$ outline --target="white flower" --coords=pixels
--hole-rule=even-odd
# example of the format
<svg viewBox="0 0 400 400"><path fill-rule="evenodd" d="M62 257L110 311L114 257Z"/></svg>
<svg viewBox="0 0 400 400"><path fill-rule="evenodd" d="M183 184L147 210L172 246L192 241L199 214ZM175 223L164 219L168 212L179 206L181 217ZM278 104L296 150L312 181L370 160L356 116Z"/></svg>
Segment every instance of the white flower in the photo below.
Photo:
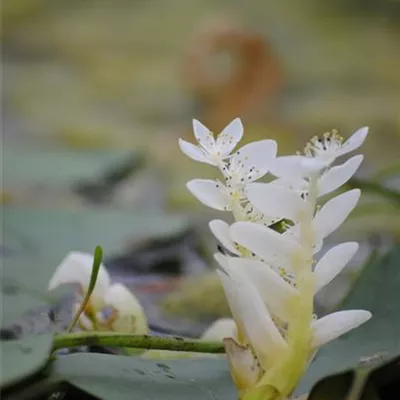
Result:
<svg viewBox="0 0 400 400"><path fill-rule="evenodd" d="M356 155L349 159L341 165L335 166L324 170L317 180L317 196L319 197L332 192L346 183L355 173L363 161L363 155ZM303 170L296 165L297 156L293 156L292 162L286 162L290 159L283 157L276 158L276 164L272 167L275 173L282 176L269 184L290 189L303 196L307 194L308 186L308 182L304 175L306 175L305 169ZM281 161L284 161L281 165Z"/></svg>
<svg viewBox="0 0 400 400"><path fill-rule="evenodd" d="M276 142L271 140L264 140L245 145L225 162L221 164L221 169L224 176L224 182L214 180L196 179L189 181L187 184L189 191L200 201L207 206L220 210L232 210L235 205L240 205L247 200L244 191L246 185L264 176L268 171L276 154Z"/></svg>
<svg viewBox="0 0 400 400"><path fill-rule="evenodd" d="M363 127L356 131L347 141L343 143L343 139L336 131L325 133L322 138L315 137L306 145L305 152L306 157L312 157L318 159L326 165L330 165L335 159L356 149L362 145L368 133L368 127Z"/></svg>
<svg viewBox="0 0 400 400"><path fill-rule="evenodd" d="M134 295L124 285L117 283L112 284L108 273L104 265L101 263L95 287L90 297L89 302L85 310L81 315L79 321L82 327L89 330L93 329L94 325L92 320L94 317L100 329L104 329L130 333L144 334L148 332L147 320L140 304ZM79 290L76 303L73 308L74 314L79 308L82 300L88 289L92 270L93 260L93 255L79 252L70 252L58 266L51 279L48 286L48 290L53 290L62 285L71 284L78 285ZM102 310L108 307L112 308L112 315L104 321L101 317Z"/></svg>
<svg viewBox="0 0 400 400"><path fill-rule="evenodd" d="M269 184L255 184L247 189L247 193L249 200L263 212L270 212L293 221L295 225L287 230L282 236L281 240L288 237L299 239L300 227L298 223L304 214L307 203L306 199L302 199L296 192ZM312 221L313 230L315 234L313 239L314 247L314 252L319 251L322 246L323 240L340 226L355 207L360 197L360 189L352 189L333 198L326 203L315 215ZM258 231L263 227L249 225L251 230L255 231L254 235L249 236L239 233L250 246L257 246ZM231 235L234 241L241 241L236 237Z"/></svg>
<svg viewBox="0 0 400 400"><path fill-rule="evenodd" d="M62 261L57 268L49 282L48 290L53 290L59 286L67 284L76 284L79 288L79 294L83 297L88 290L93 262L93 255L80 252L70 252ZM90 302L96 310L105 306L105 295L110 283L110 278L108 273L103 264L101 264L98 275L95 287L90 298Z"/></svg>
<svg viewBox="0 0 400 400"><path fill-rule="evenodd" d="M193 128L195 137L198 143L197 146L181 139L179 139L179 145L183 153L194 160L215 166L219 166L224 159L228 157L242 137L243 133L243 126L240 119L236 117L230 124L226 126L216 140L210 130L198 121L194 119L193 122Z"/></svg>
<svg viewBox="0 0 400 400"><path fill-rule="evenodd" d="M368 133L368 127L363 127L355 132L344 144L343 139L336 132L324 134L323 138L313 137L306 147L304 156L298 155L277 157L270 169L271 174L284 179L290 182L303 178L309 175L312 169L312 165L319 170L329 167L335 160L335 159L356 149L362 145ZM336 178L339 182L343 179L347 181L358 167L362 160L357 161L353 160L351 164L344 167L344 171L337 171L333 173L338 175L340 179ZM347 179L344 176L351 174ZM354 172L350 172L355 168Z"/></svg>

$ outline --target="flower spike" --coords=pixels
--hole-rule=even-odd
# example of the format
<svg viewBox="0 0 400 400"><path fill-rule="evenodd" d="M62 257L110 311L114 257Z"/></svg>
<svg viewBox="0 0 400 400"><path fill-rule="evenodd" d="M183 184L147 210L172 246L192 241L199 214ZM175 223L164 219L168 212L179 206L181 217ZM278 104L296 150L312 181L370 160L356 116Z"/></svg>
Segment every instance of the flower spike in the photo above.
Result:
<svg viewBox="0 0 400 400"><path fill-rule="evenodd" d="M331 248L317 261L314 257L321 249L325 239L343 223L357 204L360 194L358 189L349 190L331 199L321 206L319 198L336 190L348 181L358 169L363 159L363 155L356 155L339 165L333 165L336 159L358 148L366 138L369 129L361 128L345 142L335 131L313 139L306 146L304 155L276 157L276 142L266 140L247 144L232 155L228 155L243 135L235 120L225 129L231 133L224 146L210 135L209 130L199 123L194 124L195 135L202 147L197 153L192 152L192 158L217 166L223 177L219 181L196 179L188 182L188 188L203 204L216 209L232 212L235 222L231 225L221 220L212 220L209 225L211 231L225 249L213 255L219 266L217 273L221 281L236 327L224 340L232 376L241 400L286 400L293 392L319 347L366 322L371 318L371 312L364 310L338 311L318 319L314 313L314 296L343 270L359 248L356 242L342 243ZM254 182L269 172L276 178L268 183ZM183 151L187 154L187 146Z"/></svg>

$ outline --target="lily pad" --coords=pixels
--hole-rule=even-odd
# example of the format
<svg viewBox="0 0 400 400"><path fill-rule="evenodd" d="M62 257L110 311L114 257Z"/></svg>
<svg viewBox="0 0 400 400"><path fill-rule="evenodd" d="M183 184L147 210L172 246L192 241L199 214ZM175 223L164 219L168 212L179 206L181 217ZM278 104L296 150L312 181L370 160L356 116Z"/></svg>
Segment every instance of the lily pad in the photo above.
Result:
<svg viewBox="0 0 400 400"><path fill-rule="evenodd" d="M34 374L42 369L47 363L51 349L52 341L52 335L44 335L30 336L21 340L13 341L0 341L2 360L2 373L1 386L2 388L10 386Z"/></svg>
<svg viewBox="0 0 400 400"><path fill-rule="evenodd" d="M376 358L391 359L400 354L400 298L399 294L400 282L400 246L396 246L384 258L373 257L360 276L353 289L340 308L347 309L356 309L363 308L371 311L373 315L372 319L362 326L325 346L318 352L315 360L311 365L308 372L297 390L299 394L309 392L315 383L334 374L342 374L353 369L367 360Z"/></svg>
<svg viewBox="0 0 400 400"><path fill-rule="evenodd" d="M230 400L237 397L236 390L231 380L227 362L223 360L200 359L161 361L153 361L121 356L97 354L73 354L57 358L52 367L52 375L64 380L73 385L100 399L129 400L176 400L180 399L205 400Z"/></svg>
<svg viewBox="0 0 400 400"><path fill-rule="evenodd" d="M6 190L9 186L20 185L28 185L30 186L40 184L61 186L71 184L84 178L93 178L99 175L103 171L105 167L121 163L122 160L135 157L135 155L125 150L103 150L87 151L69 150L60 148L48 147L25 147L6 140L3 150L3 158L2 162L3 168L3 186Z"/></svg>
<svg viewBox="0 0 400 400"><path fill-rule="evenodd" d="M49 261L44 258L38 258L34 253L30 256L18 254L11 257L3 258L1 271L0 288L2 300L2 310L1 321L3 338L11 339L19 336L22 332L22 327L18 325L11 330L8 330L10 324L14 323L21 315L32 309L38 309L42 306L51 304L55 305L56 299L47 292L47 286L48 280L55 266ZM24 321L28 324L36 324L43 316L38 311L34 318ZM14 248L15 251L22 251L18 248ZM23 329L29 331L31 329Z"/></svg>
<svg viewBox="0 0 400 400"><path fill-rule="evenodd" d="M125 249L130 243L147 238L166 237L184 232L189 227L187 218L177 215L167 215L161 212L145 213L136 213L102 208L96 209L74 211L68 210L31 210L8 206L3 208L3 225L5 242L22 243L28 254L33 255L33 252L43 257L53 254L58 261L70 250L92 252L97 244L102 247L106 257L117 253Z"/></svg>

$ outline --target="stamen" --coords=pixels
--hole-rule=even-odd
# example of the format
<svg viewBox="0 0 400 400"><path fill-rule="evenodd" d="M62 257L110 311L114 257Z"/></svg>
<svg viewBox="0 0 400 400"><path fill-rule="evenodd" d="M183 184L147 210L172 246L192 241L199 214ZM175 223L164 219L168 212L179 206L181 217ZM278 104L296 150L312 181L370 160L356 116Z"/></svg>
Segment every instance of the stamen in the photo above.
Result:
<svg viewBox="0 0 400 400"><path fill-rule="evenodd" d="M337 130L332 130L332 132L328 132L324 133L322 137L314 136L307 144L304 149L304 154L308 157L314 157L319 156L327 152L331 153L337 151L342 147L343 143L343 137L340 136Z"/></svg>

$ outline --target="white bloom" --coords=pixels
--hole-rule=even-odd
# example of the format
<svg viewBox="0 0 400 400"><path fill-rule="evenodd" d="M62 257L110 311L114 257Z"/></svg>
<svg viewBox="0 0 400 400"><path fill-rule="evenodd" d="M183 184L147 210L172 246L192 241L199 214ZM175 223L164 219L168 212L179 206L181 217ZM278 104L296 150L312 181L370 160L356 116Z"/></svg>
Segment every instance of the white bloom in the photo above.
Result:
<svg viewBox="0 0 400 400"><path fill-rule="evenodd" d="M362 145L368 133L368 127L363 127L356 131L347 141L343 143L343 139L336 131L325 133L322 138L315 137L306 145L305 152L306 157L313 157L322 161L326 165L330 165L335 159L356 149Z"/></svg>
<svg viewBox="0 0 400 400"><path fill-rule="evenodd" d="M298 240L300 232L300 227L298 223L304 212L307 202L288 189L277 187L267 184L258 184L248 188L247 194L250 201L263 212L269 211L274 214L279 211L282 218L286 218L291 220L296 223L293 227L288 229L279 240L283 243L283 238L288 237ZM339 227L344 221L355 207L360 197L360 189L353 189L337 196L328 201L315 215L312 222L314 233L314 252L320 251L324 239ZM255 234L248 233L247 230L243 233L239 232L240 237L232 236L234 240L247 247L245 243L241 243L242 239L250 246L249 250L257 252L250 247L257 246L257 240L252 240L253 236L258 236L258 230L263 227L249 225L249 231L254 230ZM269 231L266 235L272 235Z"/></svg>
<svg viewBox="0 0 400 400"><path fill-rule="evenodd" d="M224 176L224 182L214 180L196 179L189 181L187 184L189 191L200 201L207 206L219 210L227 210L231 211L235 206L239 206L247 200L244 191L246 185L264 176L268 171L276 153L276 142L271 140L264 140L243 146L240 150L230 157L229 160L222 164L221 170Z"/></svg>
<svg viewBox="0 0 400 400"><path fill-rule="evenodd" d="M346 183L355 173L363 161L363 155L356 155L351 158L342 164L325 170L317 179L317 196L319 197L332 192ZM281 157L277 158L273 167L275 174L282 176L269 184L290 189L303 196L307 194L308 186L308 182L304 177L305 171L295 165L295 162L298 156L293 156L294 159L289 163L289 158Z"/></svg>
<svg viewBox="0 0 400 400"><path fill-rule="evenodd" d="M87 291L89 286L93 263L93 255L80 252L70 252L62 261L57 268L49 282L48 290L53 290L59 286L67 284L78 284L82 298ZM98 275L96 284L91 296L90 301L97 310L105 306L104 297L105 299L105 294L110 284L110 278L108 273L103 264L101 264Z"/></svg>
<svg viewBox="0 0 400 400"><path fill-rule="evenodd" d="M368 128L365 127L358 130L343 144L343 138L336 133L326 133L323 138L313 137L306 147L304 156L298 155L277 157L270 169L271 174L284 179L290 182L296 180L309 176L311 171L310 162L314 163L316 169L328 168L337 158L350 152L362 145L368 133ZM350 171L339 172L340 182L346 174L350 174L348 179L352 176L351 169L355 167L353 174L358 167L362 160L361 158L358 165L346 166ZM353 163L357 164L355 160Z"/></svg>
<svg viewBox="0 0 400 400"><path fill-rule="evenodd" d="M135 296L124 285L117 283L111 284L110 277L105 267L102 263L99 269L98 276L95 287L90 297L86 312L90 311L90 315L82 313L79 321L82 327L86 329L93 329L93 323L91 319L95 315L101 315L101 311L105 308L112 307L113 313L109 320L103 321L100 319L97 321L102 329L110 328L112 330L130 333L144 334L148 332L147 321L143 310ZM56 269L48 285L48 290L53 290L62 285L71 284L76 284L79 288L79 293L77 297L77 301L73 308L74 314L79 308L82 300L88 289L93 265L93 255L79 252L70 252L64 259Z"/></svg>
<svg viewBox="0 0 400 400"><path fill-rule="evenodd" d="M179 145L183 153L194 160L215 166L219 166L224 159L228 157L242 137L243 133L243 126L240 119L236 118L227 126L223 130L216 140L210 130L198 121L193 119L193 128L195 137L198 143L197 146L181 139L179 139Z"/></svg>

